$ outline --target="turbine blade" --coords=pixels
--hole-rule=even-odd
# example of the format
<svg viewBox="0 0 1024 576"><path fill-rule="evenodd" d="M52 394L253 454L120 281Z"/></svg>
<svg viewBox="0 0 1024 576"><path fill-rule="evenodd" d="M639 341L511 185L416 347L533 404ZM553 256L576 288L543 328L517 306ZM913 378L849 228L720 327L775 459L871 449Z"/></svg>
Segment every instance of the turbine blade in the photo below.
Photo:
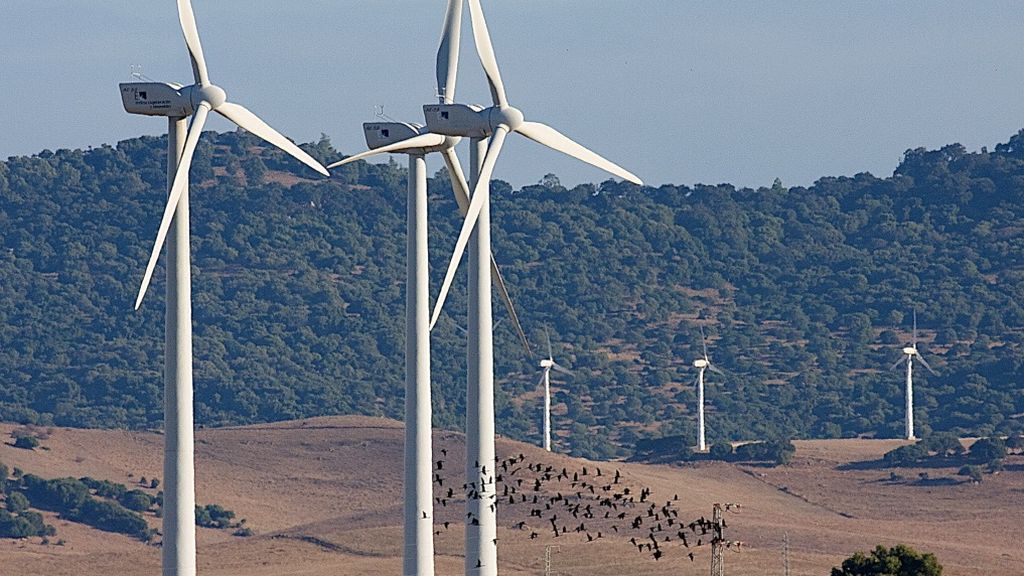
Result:
<svg viewBox="0 0 1024 576"><path fill-rule="evenodd" d="M502 108L508 107L507 98L500 74L493 47L481 5L479 0L469 0L470 13L476 48L482 65L485 71L491 91L493 104Z"/></svg>
<svg viewBox="0 0 1024 576"><path fill-rule="evenodd" d="M363 152L346 158L330 165L326 168L331 169L376 155L439 146L443 144L445 140L444 136L431 133L427 133L408 138L408 139Z"/></svg>
<svg viewBox="0 0 1024 576"><path fill-rule="evenodd" d="M553 361L553 351L549 335L549 331L546 325L544 330L546 343L548 352L548 359Z"/></svg>
<svg viewBox="0 0 1024 576"><path fill-rule="evenodd" d="M440 43L436 60L436 69L438 96L444 98L444 103L451 105L454 101L460 45L462 11L463 13L463 0L448 0L447 9Z"/></svg>
<svg viewBox="0 0 1024 576"><path fill-rule="evenodd" d="M918 342L917 330L916 307L913 312L913 320L912 341L912 345L916 350L917 340Z"/></svg>
<svg viewBox="0 0 1024 576"><path fill-rule="evenodd" d="M938 375L930 366L919 353L917 356L918 361L934 376L938 376Z"/></svg>
<svg viewBox="0 0 1024 576"><path fill-rule="evenodd" d="M187 185L187 177L195 150L204 125L207 119L210 108L209 103L201 102L194 115L188 132L181 159L176 170L173 182L169 191L168 199L151 255L140 288L135 305L135 310L139 309L151 281L152 276L166 237L174 217L178 203Z"/></svg>
<svg viewBox="0 0 1024 576"><path fill-rule="evenodd" d="M195 82L200 85L209 85L208 73L201 45L194 14L190 0L178 0L177 4L179 19L191 60Z"/></svg>
<svg viewBox="0 0 1024 576"><path fill-rule="evenodd" d="M456 244L440 293L433 312L430 325L431 330L436 323L451 286L455 274L484 204L489 196L489 183L497 160L508 132L507 128L503 125L498 127L491 139L488 148L461 232Z"/></svg>
<svg viewBox="0 0 1024 576"><path fill-rule="evenodd" d="M621 178L639 185L644 184L637 176L573 141L553 128L544 124L533 122L524 122L516 131L529 139L592 165Z"/></svg>
<svg viewBox="0 0 1024 576"><path fill-rule="evenodd" d="M542 385L544 384L545 376L548 374L549 370L548 368L544 368L541 375L538 385Z"/></svg>
<svg viewBox="0 0 1024 576"><path fill-rule="evenodd" d="M710 363L708 355L706 340L705 331L704 333L703 325L700 325L700 329L702 340L703 351L704 355L704 359Z"/></svg>
<svg viewBox="0 0 1024 576"><path fill-rule="evenodd" d="M901 358L895 362L889 369L889 371L891 371L897 369L900 365L906 361L906 359L905 358Z"/></svg>
<svg viewBox="0 0 1024 576"><path fill-rule="evenodd" d="M713 365L709 363L708 365L708 369L724 377L726 374L725 372Z"/></svg>
<svg viewBox="0 0 1024 576"><path fill-rule="evenodd" d="M492 252L490 259L490 267L492 279L511 319L518 336L526 351L528 357L532 357L532 350L522 326L514 305L511 299L504 280Z"/></svg>
<svg viewBox="0 0 1024 576"><path fill-rule="evenodd" d="M453 192L461 214L464 218L468 212L470 202L469 200L468 185L458 157L453 148L448 148L442 151L452 183ZM532 357L532 350L510 297L505 283L495 259L492 253L491 258L491 269L492 279L504 303L518 335L526 350L528 356Z"/></svg>
<svg viewBox="0 0 1024 576"><path fill-rule="evenodd" d="M458 157L454 148L447 148L442 152L449 174L452 184L453 193L460 212L461 216L465 217L468 212L470 202L469 197L469 187Z"/></svg>
<svg viewBox="0 0 1024 576"><path fill-rule="evenodd" d="M571 377L575 377L575 373L572 371L564 367L557 363L553 363L552 368L556 371L562 373Z"/></svg>
<svg viewBox="0 0 1024 576"><path fill-rule="evenodd" d="M236 104L225 102L216 108L216 112L253 134L284 151L311 168L325 176L330 176L329 172L319 162L243 106Z"/></svg>

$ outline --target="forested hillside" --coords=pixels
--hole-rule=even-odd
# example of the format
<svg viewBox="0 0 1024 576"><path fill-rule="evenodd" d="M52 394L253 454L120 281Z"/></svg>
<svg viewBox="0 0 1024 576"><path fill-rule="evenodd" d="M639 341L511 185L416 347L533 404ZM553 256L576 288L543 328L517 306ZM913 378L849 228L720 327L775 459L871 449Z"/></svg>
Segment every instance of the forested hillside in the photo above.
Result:
<svg viewBox="0 0 1024 576"><path fill-rule="evenodd" d="M893 177L823 178L810 188L735 189L730 185L646 188L612 182L564 190L553 175L519 191L498 180L492 185L495 252L537 354L543 346L543 328L549 326L558 359L578 375L557 385L555 426L561 449L592 457L630 453L636 439L683 433L695 428L692 360L700 353L699 322L708 330L712 358L728 376L708 375L710 440L774 437L896 436L902 429L902 373L889 370L910 336L911 310L917 306L923 354L940 376L915 371L919 428L981 435L1024 427L1024 385L1018 381L1024 359L1024 131L989 152L970 153L960 145L908 151ZM405 164L351 165L324 179L243 133L204 136L192 168L196 414L200 425L223 425L331 414L403 415ZM166 140L147 137L93 149L49 151L0 163L0 419L94 427L159 427L162 417L163 263L140 312L131 308L164 205ZM496 330L499 432L519 439L537 440L540 416L536 360L526 357L506 319ZM465 335L465 285L459 283L433 335L435 425L459 429L464 405ZM446 175L430 179L432 282L435 296L460 224ZM305 148L326 163L342 157L325 140Z"/></svg>

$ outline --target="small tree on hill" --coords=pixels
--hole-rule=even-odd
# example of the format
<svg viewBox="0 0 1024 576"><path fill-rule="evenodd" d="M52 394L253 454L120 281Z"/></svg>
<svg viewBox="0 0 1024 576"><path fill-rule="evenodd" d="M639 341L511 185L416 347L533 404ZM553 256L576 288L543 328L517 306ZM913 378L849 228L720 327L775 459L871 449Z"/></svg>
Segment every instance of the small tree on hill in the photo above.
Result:
<svg viewBox="0 0 1024 576"><path fill-rule="evenodd" d="M733 446L728 442L719 442L711 445L709 452L710 458L716 460L730 460L733 454Z"/></svg>
<svg viewBox="0 0 1024 576"><path fill-rule="evenodd" d="M832 569L831 576L941 576L942 568L935 556L929 553L920 553L905 545L900 545L890 548L879 545L868 555L858 552L843 562L841 567Z"/></svg>
<svg viewBox="0 0 1024 576"><path fill-rule="evenodd" d="M979 439L972 445L968 456L970 461L978 464L991 462L1005 458L1007 453L1006 446L1002 439L996 437Z"/></svg>

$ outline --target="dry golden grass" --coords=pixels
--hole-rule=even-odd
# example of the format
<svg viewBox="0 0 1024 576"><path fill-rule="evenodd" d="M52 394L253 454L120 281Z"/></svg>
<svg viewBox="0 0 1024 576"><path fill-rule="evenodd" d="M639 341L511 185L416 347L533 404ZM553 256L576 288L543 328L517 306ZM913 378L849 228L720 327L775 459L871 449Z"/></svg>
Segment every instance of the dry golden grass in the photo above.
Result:
<svg viewBox="0 0 1024 576"><path fill-rule="evenodd" d="M874 460L901 441L867 440L798 442L797 456L791 467L763 468L711 463L679 467L618 463L597 464L548 453L521 443L499 440L499 456L525 453L528 460L577 470L583 466L622 470L624 484L652 487L655 501L666 501L679 493L681 517L709 516L712 502L739 502L743 508L727 514L727 538L745 542L742 553L727 552L727 573L745 575L781 574L783 533L789 534L793 575L822 575L854 551L901 542L936 554L950 576L1024 574L1024 474L1020 456L1001 474L986 477L982 485L921 486L889 482L889 470L865 467L842 468L845 463ZM401 568L402 424L363 417L333 417L249 427L199 430L197 434L197 491L199 503L217 503L236 511L257 532L253 538L237 538L223 531L199 529L200 573L212 576L316 576L397 574ZM512 506L499 510L501 574L526 576L542 573L544 544L559 544L554 566L562 576L706 574L710 551L704 546L692 563L677 545L669 545L660 562L634 551L627 531L590 544L576 533L554 538L544 531L536 541L511 525L528 518L528 507ZM0 461L46 477L87 475L129 484L141 477L161 477L161 435L153 433L56 429L43 444L48 450L27 451L0 444ZM159 548L57 519L50 516L66 546L42 546L38 539L0 542L0 573L57 576L100 576L159 573ZM437 573L445 575L462 573L462 532L455 524L437 537ZM435 453L448 449L446 472L454 480L462 468L463 441L460 434L439 431L435 436ZM435 511L437 523L462 517L461 502ZM931 476L953 476L955 470L930 470ZM0 437L6 438L14 426L0 424ZM918 470L900 472L915 480Z"/></svg>

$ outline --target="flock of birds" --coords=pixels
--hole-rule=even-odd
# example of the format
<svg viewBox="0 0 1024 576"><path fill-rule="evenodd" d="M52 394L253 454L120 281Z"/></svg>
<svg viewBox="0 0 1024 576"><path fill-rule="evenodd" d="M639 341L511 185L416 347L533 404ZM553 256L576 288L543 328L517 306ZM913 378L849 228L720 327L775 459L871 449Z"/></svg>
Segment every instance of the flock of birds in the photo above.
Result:
<svg viewBox="0 0 1024 576"><path fill-rule="evenodd" d="M743 543L724 540L725 521L716 522L702 516L690 521L680 520L679 495L663 503L653 501L651 488L642 487L638 490L625 484L620 470L608 472L598 467L572 469L539 462L529 462L524 453L496 460L493 466L475 463L478 479L472 482L454 483L447 478L447 449L441 449L443 459L436 461L433 479L436 488L435 504L444 508L467 499L491 499L490 510L512 510L508 515L517 520L510 528L529 532L531 541L547 535L554 538L579 537L589 543L598 541L613 533L629 540L638 553L647 554L659 561L673 544L687 551L688 559L695 561L694 549L719 543L738 552ZM440 523L435 536L448 530L453 522ZM472 525L479 524L479 519L467 511L466 522ZM729 502L722 509L732 510L740 506Z"/></svg>

